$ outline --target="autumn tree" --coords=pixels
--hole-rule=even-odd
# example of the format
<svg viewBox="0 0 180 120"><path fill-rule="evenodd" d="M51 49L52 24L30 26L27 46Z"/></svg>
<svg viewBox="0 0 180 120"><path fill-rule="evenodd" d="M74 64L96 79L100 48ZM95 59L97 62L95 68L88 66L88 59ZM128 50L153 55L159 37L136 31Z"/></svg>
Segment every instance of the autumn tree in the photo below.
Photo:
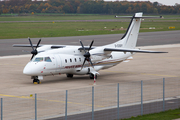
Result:
<svg viewBox="0 0 180 120"><path fill-rule="evenodd" d="M106 2L102 0L101 1L97 0L54 0L42 1L22 0L8 0L6 1L0 1L0 13L32 13L30 12L39 13L77 13L96 14L111 14L130 13L141 12L146 13L165 14L176 14L180 13L180 5L178 4L173 5L175 6L166 6L156 2L150 3L152 2L136 2L120 1L110 2Z"/></svg>

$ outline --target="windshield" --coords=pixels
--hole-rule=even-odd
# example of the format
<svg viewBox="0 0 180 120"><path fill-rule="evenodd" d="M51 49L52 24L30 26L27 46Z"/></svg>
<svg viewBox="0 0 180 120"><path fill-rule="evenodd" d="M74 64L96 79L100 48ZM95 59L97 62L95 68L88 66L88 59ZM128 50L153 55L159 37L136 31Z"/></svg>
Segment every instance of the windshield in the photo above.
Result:
<svg viewBox="0 0 180 120"><path fill-rule="evenodd" d="M34 59L33 62L39 62L43 61L43 57L38 57Z"/></svg>
<svg viewBox="0 0 180 120"><path fill-rule="evenodd" d="M50 58L51 57L37 57L35 58L31 61L36 62L42 62L43 61L48 62L52 62Z"/></svg>
<svg viewBox="0 0 180 120"><path fill-rule="evenodd" d="M51 57L45 57L45 61L48 62L52 62L50 58Z"/></svg>

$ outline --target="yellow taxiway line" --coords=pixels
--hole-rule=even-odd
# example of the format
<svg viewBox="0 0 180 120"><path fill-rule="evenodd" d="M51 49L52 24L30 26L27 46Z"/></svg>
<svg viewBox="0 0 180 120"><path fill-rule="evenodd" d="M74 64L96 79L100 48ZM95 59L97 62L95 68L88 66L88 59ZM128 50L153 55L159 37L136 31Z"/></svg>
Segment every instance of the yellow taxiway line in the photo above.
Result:
<svg viewBox="0 0 180 120"><path fill-rule="evenodd" d="M26 99L30 99L35 100L35 99L32 94L29 96L20 96L12 95L0 94L0 96L8 97L17 98ZM37 98L37 100L44 101L54 102L63 103L65 104L65 101L54 100L44 99ZM86 104L73 102L66 102L69 104L75 104L80 105L91 106L89 107L93 106L90 104ZM97 105L93 105L96 107L102 108L106 106Z"/></svg>

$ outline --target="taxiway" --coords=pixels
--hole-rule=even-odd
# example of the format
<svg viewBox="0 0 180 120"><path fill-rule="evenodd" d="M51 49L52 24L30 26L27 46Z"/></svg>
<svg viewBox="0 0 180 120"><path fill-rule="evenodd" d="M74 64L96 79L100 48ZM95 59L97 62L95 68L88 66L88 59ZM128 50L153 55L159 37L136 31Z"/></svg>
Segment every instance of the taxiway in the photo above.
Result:
<svg viewBox="0 0 180 120"><path fill-rule="evenodd" d="M148 54L138 53L133 56L134 59L128 63L124 62L116 66L109 69L99 71L100 75L98 77L97 81L97 85L105 85L113 83L118 83L125 82L130 83L133 81L150 80L155 79L170 78L168 77L175 78L180 78L180 69L179 65L180 55L180 44L176 44L172 45L154 46L139 47L142 49L162 51L166 51L170 53L162 54ZM42 83L35 86L29 76L27 76L22 73L23 69L26 64L30 59L31 55L18 55L16 56L10 56L0 57L0 66L1 76L0 83L1 81L0 88L0 97L7 97L7 95L25 95L37 93L41 93L57 91L72 89L76 89L86 87L91 87L93 84L93 80L89 79L89 75L79 76L75 76L71 79L66 77L64 74L56 76L52 76L44 77L45 79L41 81Z"/></svg>

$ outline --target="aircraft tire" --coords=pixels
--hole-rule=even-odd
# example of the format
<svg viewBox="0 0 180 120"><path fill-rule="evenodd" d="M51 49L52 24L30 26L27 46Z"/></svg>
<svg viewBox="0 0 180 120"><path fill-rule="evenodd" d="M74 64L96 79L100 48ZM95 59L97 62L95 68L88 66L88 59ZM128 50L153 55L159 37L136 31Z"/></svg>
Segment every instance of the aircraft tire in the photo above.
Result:
<svg viewBox="0 0 180 120"><path fill-rule="evenodd" d="M94 74L89 74L90 79L94 79ZM96 78L97 80L97 75L95 76Z"/></svg>
<svg viewBox="0 0 180 120"><path fill-rule="evenodd" d="M33 82L35 84L40 84L41 83L39 79L34 79Z"/></svg>
<svg viewBox="0 0 180 120"><path fill-rule="evenodd" d="M73 78L73 74L67 74L65 75L69 78Z"/></svg>

